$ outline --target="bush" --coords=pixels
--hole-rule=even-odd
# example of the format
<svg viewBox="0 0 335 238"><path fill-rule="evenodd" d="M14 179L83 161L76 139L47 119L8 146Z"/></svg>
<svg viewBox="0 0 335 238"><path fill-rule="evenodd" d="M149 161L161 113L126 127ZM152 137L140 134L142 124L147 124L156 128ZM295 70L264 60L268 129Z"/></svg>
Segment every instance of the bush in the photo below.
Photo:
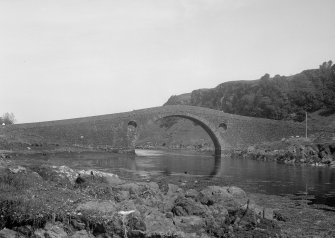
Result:
<svg viewBox="0 0 335 238"><path fill-rule="evenodd" d="M7 125L10 125L15 123L16 121L15 117L13 113L10 113L6 112L6 114L5 112L1 118L0 116L0 124L4 124L3 123Z"/></svg>

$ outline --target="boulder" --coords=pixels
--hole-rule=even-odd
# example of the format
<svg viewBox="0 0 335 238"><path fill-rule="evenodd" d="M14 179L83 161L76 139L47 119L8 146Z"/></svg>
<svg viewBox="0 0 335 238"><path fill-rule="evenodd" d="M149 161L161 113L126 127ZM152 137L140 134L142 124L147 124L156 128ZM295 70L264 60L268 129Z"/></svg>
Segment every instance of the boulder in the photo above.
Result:
<svg viewBox="0 0 335 238"><path fill-rule="evenodd" d="M247 200L247 198L245 193L242 189L233 186L229 187L209 186L201 191L198 196L197 199L199 201L203 204L209 206L211 206L217 203L224 207L230 211L234 211L239 209L242 205L246 204Z"/></svg>
<svg viewBox="0 0 335 238"><path fill-rule="evenodd" d="M173 216L174 216L172 212L166 212L165 215L167 218L173 218Z"/></svg>
<svg viewBox="0 0 335 238"><path fill-rule="evenodd" d="M34 228L29 225L25 225L27 226L23 226L12 228L16 231L22 234L27 237L31 237L33 233L34 229Z"/></svg>
<svg viewBox="0 0 335 238"><path fill-rule="evenodd" d="M135 183L123 184L118 186L113 190L117 191L116 195L115 196L116 201L125 201L129 199L133 200L139 205L143 205L151 207L155 207L160 209L164 212L164 197L156 183L150 182L152 183Z"/></svg>
<svg viewBox="0 0 335 238"><path fill-rule="evenodd" d="M195 198L199 196L199 192L197 190L193 189L190 189L185 192L185 197Z"/></svg>
<svg viewBox="0 0 335 238"><path fill-rule="evenodd" d="M124 211L124 212L128 211L132 211L133 210L137 211L137 204L136 206L133 200L126 200L116 204L117 205L117 209L115 209L119 212Z"/></svg>
<svg viewBox="0 0 335 238"><path fill-rule="evenodd" d="M65 232L61 223L47 223L44 228L45 232L44 231L44 236L50 238L67 238L68 236L66 232Z"/></svg>
<svg viewBox="0 0 335 238"><path fill-rule="evenodd" d="M45 234L44 236L45 232L45 230L43 229L38 229L34 231L34 237L37 238L45 238Z"/></svg>
<svg viewBox="0 0 335 238"><path fill-rule="evenodd" d="M145 188L150 188L150 190L158 192L160 191L159 186L156 182L147 182L149 183L144 182L140 182L139 185L142 186L147 187Z"/></svg>
<svg viewBox="0 0 335 238"><path fill-rule="evenodd" d="M178 194L182 193L183 190L178 186L174 184L168 184L168 191L166 195L170 197L177 196L178 196Z"/></svg>
<svg viewBox="0 0 335 238"><path fill-rule="evenodd" d="M157 183L153 182L145 183L146 182L141 182L139 183L138 183L140 187L140 193L137 195L141 198L145 198L156 197L160 195L161 193L161 192Z"/></svg>
<svg viewBox="0 0 335 238"><path fill-rule="evenodd" d="M166 213L171 212L172 208L173 210L175 199L177 198L174 198L164 197L163 201L161 203L158 207L158 208L162 213Z"/></svg>
<svg viewBox="0 0 335 238"><path fill-rule="evenodd" d="M259 217L265 218L269 220L273 220L275 216L274 210L271 208L267 208L259 205L254 202L255 201L250 200L249 205L246 204L241 208L246 210L248 205L248 209L255 213L255 214L261 216Z"/></svg>
<svg viewBox="0 0 335 238"><path fill-rule="evenodd" d="M177 231L174 237L179 238L208 238L210 237L205 234L190 233L186 233L182 231L178 231L178 233Z"/></svg>
<svg viewBox="0 0 335 238"><path fill-rule="evenodd" d="M145 233L147 237L169 237L174 235L177 229L173 223L172 219L166 218L166 216L162 213L155 209L152 209L149 214L145 214L144 218L144 222L146 227L146 231Z"/></svg>
<svg viewBox="0 0 335 238"><path fill-rule="evenodd" d="M222 200L232 200L233 198L233 197L228 191L227 187L211 186L210 186L200 191L198 198L199 201L203 204L208 205L212 205Z"/></svg>
<svg viewBox="0 0 335 238"><path fill-rule="evenodd" d="M94 236L90 234L85 230L79 230L81 231L77 231L72 235L68 237L70 238L93 238Z"/></svg>
<svg viewBox="0 0 335 238"><path fill-rule="evenodd" d="M122 191L128 191L131 196L137 195L139 194L141 189L139 185L135 183L124 183L126 184L122 184L118 186L117 185L117 189L120 189Z"/></svg>
<svg viewBox="0 0 335 238"><path fill-rule="evenodd" d="M182 197L178 197L176 200L172 209L172 212L177 216L197 215L198 216L207 216L205 215L209 213L208 208L191 198Z"/></svg>
<svg viewBox="0 0 335 238"><path fill-rule="evenodd" d="M160 211L164 213L169 212L172 210L175 205L175 201L179 196L183 196L184 193L183 190L176 185L172 184L168 184L168 189L165 195L164 196L161 192L161 203L158 207Z"/></svg>
<svg viewBox="0 0 335 238"><path fill-rule="evenodd" d="M246 199L247 195L246 197L246 194L241 188L233 186L231 186L227 188L228 193L232 195L235 199Z"/></svg>
<svg viewBox="0 0 335 238"><path fill-rule="evenodd" d="M216 222L219 226L223 226L225 224L226 220L229 216L228 210L226 209L224 205L222 205L219 203L218 203L211 206L209 206L210 212L211 210L211 215L212 215Z"/></svg>
<svg viewBox="0 0 335 238"><path fill-rule="evenodd" d="M218 186L210 186L200 191L198 198L198 199L201 203L209 206L222 200L231 200L233 199L232 195L228 192L227 188L223 188Z"/></svg>
<svg viewBox="0 0 335 238"><path fill-rule="evenodd" d="M138 213L133 213L127 217L126 223L127 225L127 229L126 227L128 237L144 237L144 235L147 229L143 217Z"/></svg>
<svg viewBox="0 0 335 238"><path fill-rule="evenodd" d="M128 200L130 198L130 194L129 191L121 190L122 191L118 191L114 196L114 199L118 202L125 201L123 200Z"/></svg>
<svg viewBox="0 0 335 238"><path fill-rule="evenodd" d="M327 164L331 164L332 160L333 160L331 155L325 154L322 158L321 162Z"/></svg>
<svg viewBox="0 0 335 238"><path fill-rule="evenodd" d="M76 209L76 211L91 211L101 213L103 214L112 213L116 211L116 205L114 201L110 201L110 200L108 201L89 201L78 205Z"/></svg>
<svg viewBox="0 0 335 238"><path fill-rule="evenodd" d="M18 232L5 228L1 230L0 231L0 238L16 238L20 237ZM22 235L21 237L23 237Z"/></svg>
<svg viewBox="0 0 335 238"><path fill-rule="evenodd" d="M130 229L131 230L146 231L146 225L144 221L143 222L143 217L139 216L141 215L134 214L134 215L129 216L129 218L127 218L127 225Z"/></svg>
<svg viewBox="0 0 335 238"><path fill-rule="evenodd" d="M78 177L78 175L83 176L91 176L101 178L105 178L108 183L113 185L118 184L122 182L117 175L110 173L103 172L96 170L74 170L66 166L51 166L52 170L61 178L65 178L69 180L72 184L74 184Z"/></svg>
<svg viewBox="0 0 335 238"><path fill-rule="evenodd" d="M100 234L94 237L99 238L122 238L120 237L115 235L111 236L109 234L105 233L101 234Z"/></svg>
<svg viewBox="0 0 335 238"><path fill-rule="evenodd" d="M182 231L188 233L198 233L205 230L203 230L205 223L201 217L197 216L178 216L180 217L175 217L174 220L175 223L177 228Z"/></svg>
<svg viewBox="0 0 335 238"><path fill-rule="evenodd" d="M70 222L73 227L74 228L78 230L84 230L86 226L84 223L75 219L71 219L71 222Z"/></svg>
<svg viewBox="0 0 335 238"><path fill-rule="evenodd" d="M97 170L78 170L77 173L79 173L83 175L93 176L98 177L105 177L105 178L109 177L116 178L120 178L115 174L104 172Z"/></svg>
<svg viewBox="0 0 335 238"><path fill-rule="evenodd" d="M28 170L24 167L20 166L14 166L16 167L12 167L8 168L10 172L15 174L18 173L26 173L27 171Z"/></svg>
<svg viewBox="0 0 335 238"><path fill-rule="evenodd" d="M51 166L51 167L56 174L61 178L63 179L67 179L73 184L74 184L78 176L78 173L74 170L66 166Z"/></svg>

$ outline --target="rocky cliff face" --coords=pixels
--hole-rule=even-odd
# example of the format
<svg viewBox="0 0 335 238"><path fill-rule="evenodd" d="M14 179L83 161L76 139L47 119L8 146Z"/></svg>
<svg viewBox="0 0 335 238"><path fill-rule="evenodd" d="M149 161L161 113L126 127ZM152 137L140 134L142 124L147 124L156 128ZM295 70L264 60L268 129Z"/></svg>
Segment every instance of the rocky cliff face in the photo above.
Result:
<svg viewBox="0 0 335 238"><path fill-rule="evenodd" d="M164 105L192 105L190 104L191 102L191 93L188 93L184 94L171 96L168 100Z"/></svg>

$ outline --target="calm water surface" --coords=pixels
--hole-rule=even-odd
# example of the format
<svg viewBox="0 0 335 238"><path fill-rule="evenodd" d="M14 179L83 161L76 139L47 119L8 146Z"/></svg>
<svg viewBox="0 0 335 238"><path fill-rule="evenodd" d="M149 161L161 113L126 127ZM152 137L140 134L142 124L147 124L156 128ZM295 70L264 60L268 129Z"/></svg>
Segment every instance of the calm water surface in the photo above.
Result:
<svg viewBox="0 0 335 238"><path fill-rule="evenodd" d="M124 178L143 179L149 179L156 176L164 177L181 175L190 177L197 177L197 180L221 180L225 184L230 184L238 186L250 192L257 192L277 195L288 194L307 193L310 195L315 195L315 202L335 206L335 168L285 165L272 162L266 162L250 160L234 159L223 157L219 160L214 158L214 156L198 153L145 150L137 150L136 156L122 155L107 153L66 153L54 154L43 156L36 156L21 158L25 163L42 163L58 165L66 165L73 168L84 169L98 169L107 172L115 173L120 175Z"/></svg>

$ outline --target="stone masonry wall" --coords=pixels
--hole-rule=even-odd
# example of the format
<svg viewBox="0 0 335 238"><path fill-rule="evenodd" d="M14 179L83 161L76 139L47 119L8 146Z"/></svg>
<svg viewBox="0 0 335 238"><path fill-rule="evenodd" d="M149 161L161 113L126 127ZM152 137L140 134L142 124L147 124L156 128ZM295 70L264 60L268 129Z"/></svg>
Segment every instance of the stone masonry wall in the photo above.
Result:
<svg viewBox="0 0 335 238"><path fill-rule="evenodd" d="M95 146L106 146L118 149L133 149L141 130L147 125L161 118L175 115L193 120L199 123L212 134L211 137L218 140L222 150L232 148L244 148L251 145L266 141L274 141L285 137L296 136L303 136L305 132L303 124L284 121L276 121L265 119L246 117L224 113L220 111L200 107L177 105L172 105L145 109L122 113L98 116L46 122L21 124L9 126L1 129L1 133L9 133L23 135L32 135L36 138L43 140L49 143L55 143L71 145ZM137 126L130 129L128 123L131 121L135 122ZM309 132L313 133L313 127Z"/></svg>

